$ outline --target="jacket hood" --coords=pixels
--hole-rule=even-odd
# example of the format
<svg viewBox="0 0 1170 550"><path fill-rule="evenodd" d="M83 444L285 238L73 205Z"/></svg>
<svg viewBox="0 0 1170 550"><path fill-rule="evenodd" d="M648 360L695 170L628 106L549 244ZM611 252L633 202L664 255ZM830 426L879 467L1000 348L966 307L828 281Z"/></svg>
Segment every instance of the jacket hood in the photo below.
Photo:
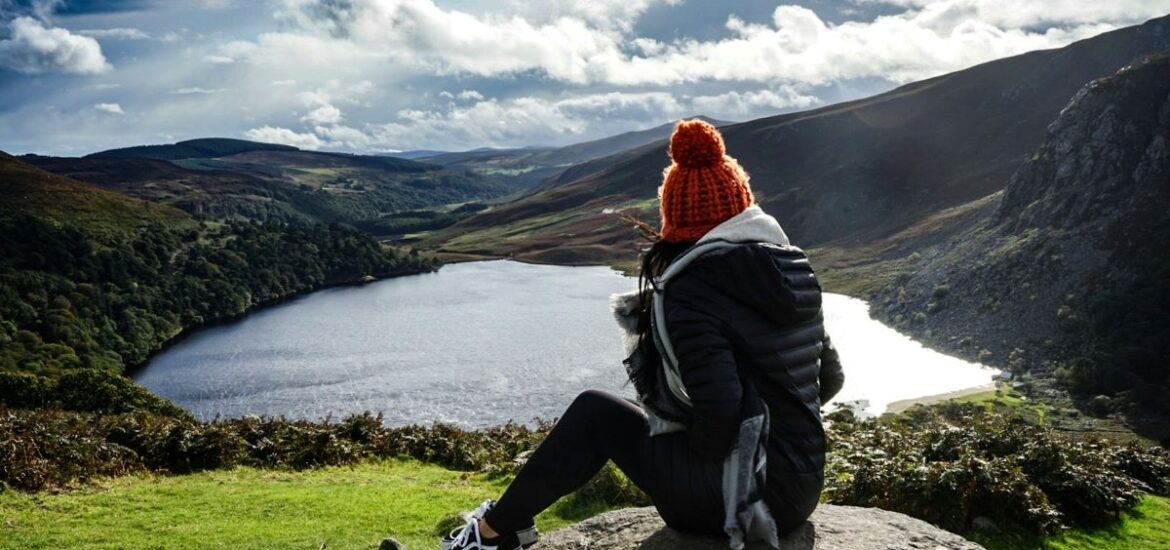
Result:
<svg viewBox="0 0 1170 550"><path fill-rule="evenodd" d="M698 240L698 244L714 240L722 240L730 242L765 242L786 247L790 242L787 236L775 218L764 212L758 205L754 204L738 214L716 226Z"/></svg>
<svg viewBox="0 0 1170 550"><path fill-rule="evenodd" d="M725 258L720 262L708 262L701 259L687 270L746 303L752 304L757 311L772 319L791 310L793 301L779 264L785 263L772 252L760 247L738 247L729 251L717 254ZM758 205L753 205L708 231L696 244L719 240L736 243L767 243L784 247L790 247L789 239L776 219L762 210ZM611 309L625 337L626 351L631 352L637 341L637 318L639 301L638 290L610 295Z"/></svg>
<svg viewBox="0 0 1170 550"><path fill-rule="evenodd" d="M776 219L762 210L758 205L753 205L736 216L715 227L700 239L699 244L717 240L739 243L767 243L775 246L746 246L710 253L699 259L686 269L689 275L749 306L761 316L780 323L790 323L809 314L809 308L820 309L819 288L802 250L792 245ZM809 302L813 295L800 291L808 285L817 288L815 304Z"/></svg>

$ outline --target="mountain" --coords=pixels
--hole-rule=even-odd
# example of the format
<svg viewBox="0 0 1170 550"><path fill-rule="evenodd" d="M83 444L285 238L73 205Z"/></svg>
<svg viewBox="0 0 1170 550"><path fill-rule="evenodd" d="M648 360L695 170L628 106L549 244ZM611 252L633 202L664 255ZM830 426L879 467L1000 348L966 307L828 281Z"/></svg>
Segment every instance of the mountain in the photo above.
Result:
<svg viewBox="0 0 1170 550"><path fill-rule="evenodd" d="M1170 49L1170 16L1083 40L1059 49L1031 52L914 83L871 98L726 126L722 130L730 154L738 158L751 176L752 186L765 209L776 215L794 241L804 246L862 243L891 234L929 216L999 191L1043 139L1045 129L1079 88L1091 80L1111 74L1142 56ZM637 248L636 234L615 213L628 210L652 222L657 217L654 201L662 170L668 163L665 139L568 169L558 180L519 200L486 211L432 235L426 242L449 252L506 255L537 261L598 262L633 256Z"/></svg>
<svg viewBox="0 0 1170 550"><path fill-rule="evenodd" d="M628 132L599 139L556 148L483 149L441 154L425 157L425 161L451 168L459 168L506 179L516 187L527 188L557 177L569 167L607 156L669 137L673 129L673 122L648 129ZM701 116L697 116L717 126L722 126L730 123Z"/></svg>
<svg viewBox="0 0 1170 550"><path fill-rule="evenodd" d="M251 151L297 151L297 147L226 138L203 138L183 141L167 145L147 145L107 150L85 156L95 158L145 158L165 160L196 158L213 158Z"/></svg>
<svg viewBox="0 0 1170 550"><path fill-rule="evenodd" d="M56 225L67 223L82 227L91 232L106 237L131 234L141 227L152 224L181 225L190 222L188 215L175 208L129 197L92 186L36 168L4 152L0 152L0 219L13 219L19 216L34 216Z"/></svg>
<svg viewBox="0 0 1170 550"><path fill-rule="evenodd" d="M402 211L432 208L503 196L512 190L494 178L395 157L304 151L293 148L233 140L212 139L183 142L174 146L149 146L104 152L80 158L27 155L21 159L43 169L133 196L178 207L189 212L223 218L284 221L291 220L355 223ZM127 156L142 153L155 158ZM203 156L188 156L198 149Z"/></svg>
<svg viewBox="0 0 1170 550"><path fill-rule="evenodd" d="M380 156L389 156L411 160L419 160L450 152L449 151L433 150L409 150L392 153L384 153Z"/></svg>
<svg viewBox="0 0 1170 550"><path fill-rule="evenodd" d="M872 292L873 315L937 347L1044 379L1060 381L1088 401L1087 411L1126 414L1156 440L1170 436L1170 409L1165 398L1170 392L1170 285L1170 209L1170 53L1144 60L1083 87L1049 127L1044 141L1030 154L1002 192L953 210L945 223L921 224L865 250L846 251L841 257L863 258L878 248L877 259L851 276L886 274Z"/></svg>

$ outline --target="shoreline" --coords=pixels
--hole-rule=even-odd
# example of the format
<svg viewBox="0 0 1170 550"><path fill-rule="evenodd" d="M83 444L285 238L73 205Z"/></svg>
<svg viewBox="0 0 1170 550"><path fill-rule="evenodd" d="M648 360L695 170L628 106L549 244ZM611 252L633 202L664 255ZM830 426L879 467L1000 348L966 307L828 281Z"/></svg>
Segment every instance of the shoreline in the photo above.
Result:
<svg viewBox="0 0 1170 550"><path fill-rule="evenodd" d="M982 385L943 393L896 401L888 404L882 415L893 414L899 414L917 405L927 405L939 403L950 400L988 392L994 392L997 388L995 381Z"/></svg>
<svg viewBox="0 0 1170 550"><path fill-rule="evenodd" d="M438 272L444 264L440 263L432 269L401 269L370 275L358 279L323 282L320 286L308 288L254 304L240 313L209 320L189 326L182 327L148 355L144 361L138 364L124 364L122 375L132 380L144 371L147 365L157 356L196 332L213 327L230 324L261 310L293 301L319 291L343 287L355 287L401 277Z"/></svg>

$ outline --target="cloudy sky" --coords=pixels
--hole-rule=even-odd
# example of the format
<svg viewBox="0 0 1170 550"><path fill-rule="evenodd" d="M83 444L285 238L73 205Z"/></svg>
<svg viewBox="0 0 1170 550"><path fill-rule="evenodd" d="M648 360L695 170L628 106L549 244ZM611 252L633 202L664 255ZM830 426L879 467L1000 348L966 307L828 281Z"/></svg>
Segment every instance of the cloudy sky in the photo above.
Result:
<svg viewBox="0 0 1170 550"><path fill-rule="evenodd" d="M898 85L1026 51L1052 47L1170 13L1170 0L749 0L493 0L0 0L0 151L74 156L113 147L213 136L238 137L318 149L366 152L567 144L700 114L727 120L745 120L870 95Z"/></svg>

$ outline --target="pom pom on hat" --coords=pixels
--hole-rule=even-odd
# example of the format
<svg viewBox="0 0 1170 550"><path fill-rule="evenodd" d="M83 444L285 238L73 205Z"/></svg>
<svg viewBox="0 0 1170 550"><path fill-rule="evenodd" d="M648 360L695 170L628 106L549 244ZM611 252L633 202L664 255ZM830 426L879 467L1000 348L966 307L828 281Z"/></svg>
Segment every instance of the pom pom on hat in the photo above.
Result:
<svg viewBox="0 0 1170 550"><path fill-rule="evenodd" d="M673 161L682 166L689 167L711 166L722 161L725 154L725 147L722 137L716 128L707 122L697 119L678 122L670 141L669 154Z"/></svg>
<svg viewBox="0 0 1170 550"><path fill-rule="evenodd" d="M717 225L738 214L754 203L754 197L750 188L748 175L734 158L726 155L724 142L718 129L705 121L694 119L677 122L669 144L669 154L673 162L665 169L663 182L659 190L662 223L661 238L669 242L689 242L696 241Z"/></svg>

